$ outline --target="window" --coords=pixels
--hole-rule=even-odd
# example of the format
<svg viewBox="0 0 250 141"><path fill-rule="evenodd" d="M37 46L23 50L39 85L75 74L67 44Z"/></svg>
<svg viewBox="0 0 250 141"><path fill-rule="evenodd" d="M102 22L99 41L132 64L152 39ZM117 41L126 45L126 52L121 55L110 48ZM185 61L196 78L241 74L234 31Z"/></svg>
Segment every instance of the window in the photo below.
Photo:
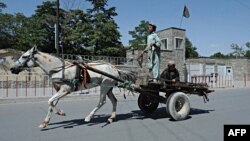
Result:
<svg viewBox="0 0 250 141"><path fill-rule="evenodd" d="M190 74L188 75L193 76L202 75L203 69L202 64L190 64L189 67L189 72Z"/></svg>
<svg viewBox="0 0 250 141"><path fill-rule="evenodd" d="M233 75L233 71L231 66L227 66L226 69L226 75L232 76Z"/></svg>
<svg viewBox="0 0 250 141"><path fill-rule="evenodd" d="M175 38L175 48L178 49L182 48L183 40L182 38Z"/></svg>
<svg viewBox="0 0 250 141"><path fill-rule="evenodd" d="M218 75L222 76L226 75L226 66L224 65L218 65L217 67L217 71Z"/></svg>
<svg viewBox="0 0 250 141"><path fill-rule="evenodd" d="M167 50L168 48L168 40L167 39L163 39L161 40L162 44L162 50Z"/></svg>
<svg viewBox="0 0 250 141"><path fill-rule="evenodd" d="M206 64L205 68L206 70L206 75L210 75L214 73L215 73L215 68L214 64Z"/></svg>

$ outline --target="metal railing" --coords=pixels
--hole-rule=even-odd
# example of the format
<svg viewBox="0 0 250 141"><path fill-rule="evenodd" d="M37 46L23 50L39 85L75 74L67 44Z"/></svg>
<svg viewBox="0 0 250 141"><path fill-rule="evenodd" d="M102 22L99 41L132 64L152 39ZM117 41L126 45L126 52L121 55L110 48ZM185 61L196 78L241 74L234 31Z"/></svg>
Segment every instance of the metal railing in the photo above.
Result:
<svg viewBox="0 0 250 141"><path fill-rule="evenodd" d="M83 60L92 62L95 61L101 61L99 60L104 61L110 63L114 65L134 65L134 63L133 59L131 59L124 57L116 57L104 56L100 56L84 55L78 55L68 54L64 54L64 59L71 60L77 60L78 57L81 56Z"/></svg>
<svg viewBox="0 0 250 141"><path fill-rule="evenodd" d="M50 76L44 75L0 75L0 99L3 98L16 98L37 97L49 97L56 93L56 91L53 87L52 82L49 77ZM91 95L100 93L100 87L96 87L91 89L86 89L82 86L78 91L72 92L71 96L91 94ZM113 89L114 94L119 94L122 92L117 88Z"/></svg>
<svg viewBox="0 0 250 141"><path fill-rule="evenodd" d="M47 95L48 91L50 91L50 95L53 90L51 86L52 85L50 80L48 76L46 75L0 75L0 85L1 93L0 97L4 98L5 97L23 97L32 96L43 96Z"/></svg>
<svg viewBox="0 0 250 141"><path fill-rule="evenodd" d="M214 74L210 75L203 75L191 76L191 82L194 83L206 83L210 86L208 87L215 88L227 88L232 87L234 86L233 81L233 77L229 75L217 75Z"/></svg>

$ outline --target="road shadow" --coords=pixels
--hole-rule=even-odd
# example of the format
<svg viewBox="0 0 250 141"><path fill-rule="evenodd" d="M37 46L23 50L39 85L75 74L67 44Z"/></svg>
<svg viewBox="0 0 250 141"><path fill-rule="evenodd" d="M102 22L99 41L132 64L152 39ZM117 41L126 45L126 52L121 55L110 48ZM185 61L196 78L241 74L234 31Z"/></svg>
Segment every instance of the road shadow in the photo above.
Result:
<svg viewBox="0 0 250 141"><path fill-rule="evenodd" d="M46 126L50 128L45 128L41 129L41 131L45 131L59 128L72 128L76 126L79 126L85 124L84 119L80 118L82 119L76 119L64 121L52 123L50 123ZM50 127L50 126L54 126L55 127Z"/></svg>
<svg viewBox="0 0 250 141"><path fill-rule="evenodd" d="M83 125L90 126L101 124L102 124L101 127L104 127L108 125L107 120L110 116L111 115L102 114L100 115L94 115L94 116L91 121L92 122L86 122L85 123L84 118L69 120L59 122L49 123L47 127L43 129L41 129L41 131L45 131L59 128L63 128L65 129L69 128L73 128L77 126ZM119 120L123 120L130 119L134 115L130 113L127 114L119 114L116 116L116 120L113 121L115 122ZM52 126L54 127L49 127Z"/></svg>
<svg viewBox="0 0 250 141"><path fill-rule="evenodd" d="M190 110L190 114L188 115L194 115L203 114L207 114L216 110L207 110L195 108L191 108Z"/></svg>
<svg viewBox="0 0 250 141"><path fill-rule="evenodd" d="M138 115L137 119L146 119L148 118L156 120L158 119L169 118L170 121L174 121L176 120L172 119L170 115L166 112L166 108L164 107L160 107L162 108L158 108L153 114L146 115L141 111L140 110L136 111L132 111L133 113L137 113L139 116ZM191 108L190 111L189 116L184 120L187 120L193 117L192 116L192 115L205 114L207 114L213 111L216 111L214 110L207 110L195 108Z"/></svg>
<svg viewBox="0 0 250 141"><path fill-rule="evenodd" d="M92 118L91 122L86 122L85 123L84 118L69 120L58 122L56 122L48 124L48 127L48 128L41 129L41 131L45 131L59 128L63 128L65 129L69 128L73 128L77 126L85 125L88 126L101 125L101 127L104 127L108 125L107 120L110 116L111 115L102 114L100 115L96 115ZM175 122L176 121L172 119L168 113L167 115L166 108L164 107L160 107L162 108L159 108L152 114L145 115L141 110L134 110L129 113L121 114L117 114L116 118L114 121L114 122L126 120L138 120L151 119L155 120L167 118L171 121ZM192 118L192 115L205 114L207 114L215 110L207 110L195 108L191 108L190 111L190 113L186 120ZM55 126L53 127L49 127L50 126Z"/></svg>
<svg viewBox="0 0 250 141"><path fill-rule="evenodd" d="M192 118L192 115L206 114L210 114L208 113L212 112L216 110L207 110L195 108L191 108L190 111L190 112L187 118L183 120L187 120ZM169 120L170 121L175 122L179 122L175 120L170 117Z"/></svg>

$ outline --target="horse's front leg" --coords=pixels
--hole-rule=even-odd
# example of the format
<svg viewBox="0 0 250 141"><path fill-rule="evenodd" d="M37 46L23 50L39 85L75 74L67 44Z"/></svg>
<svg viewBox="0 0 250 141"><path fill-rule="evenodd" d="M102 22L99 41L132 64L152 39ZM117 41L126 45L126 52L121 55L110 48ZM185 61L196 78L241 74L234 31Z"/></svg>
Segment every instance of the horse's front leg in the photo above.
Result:
<svg viewBox="0 0 250 141"><path fill-rule="evenodd" d="M48 124L51 118L51 115L52 111L56 114L63 116L67 115L61 110L57 108L56 107L56 106L60 99L61 98L67 95L68 93L69 95L69 91L68 91L62 87L61 88L61 89L48 100L48 104L49 106L47 114L45 118L41 123L39 126L39 128L45 128Z"/></svg>
<svg viewBox="0 0 250 141"><path fill-rule="evenodd" d="M53 109L55 109L54 106L58 103L59 99L55 102L55 103L54 105L52 101L51 103L51 99L54 99L52 98L58 95L57 92L54 96L49 99L48 104L49 106L48 111L44 120L40 123L39 128L45 128L48 124L50 120L51 116L52 111L53 113Z"/></svg>
<svg viewBox="0 0 250 141"><path fill-rule="evenodd" d="M50 120L51 114L52 110L53 111L51 106L49 106L47 114L45 119L40 123L39 128L45 128L48 124Z"/></svg>
<svg viewBox="0 0 250 141"><path fill-rule="evenodd" d="M107 93L109 94L107 94L109 99L110 99L113 106L111 115L108 119L108 122L111 123L112 123L115 118L116 118L116 114L117 100L112 91L113 89L113 88Z"/></svg>

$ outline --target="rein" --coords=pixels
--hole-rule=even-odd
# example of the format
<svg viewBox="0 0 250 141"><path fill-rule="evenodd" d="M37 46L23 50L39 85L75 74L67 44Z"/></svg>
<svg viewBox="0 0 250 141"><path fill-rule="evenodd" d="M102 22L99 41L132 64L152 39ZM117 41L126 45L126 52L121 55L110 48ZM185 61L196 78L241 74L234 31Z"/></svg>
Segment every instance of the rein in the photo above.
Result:
<svg viewBox="0 0 250 141"><path fill-rule="evenodd" d="M87 71L86 67L82 68L80 68L78 65L78 67L83 70L82 72L83 78L82 85L85 89L86 88L87 78Z"/></svg>

